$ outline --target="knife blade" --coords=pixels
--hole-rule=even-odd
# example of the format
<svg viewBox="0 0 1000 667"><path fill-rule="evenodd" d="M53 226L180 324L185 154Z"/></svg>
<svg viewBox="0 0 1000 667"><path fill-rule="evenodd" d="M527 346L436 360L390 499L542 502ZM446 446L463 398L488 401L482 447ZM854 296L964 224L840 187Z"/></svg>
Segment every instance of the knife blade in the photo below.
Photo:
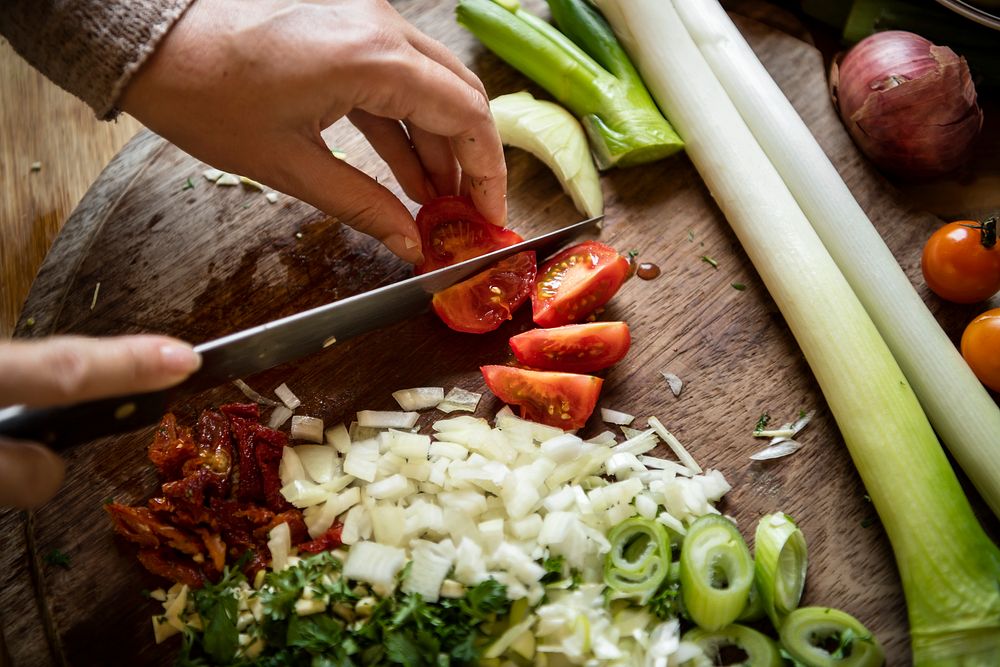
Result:
<svg viewBox="0 0 1000 667"><path fill-rule="evenodd" d="M358 335L408 319L425 310L435 294L505 258L524 251L556 249L571 240L598 228L604 216L597 216L475 258L391 284L200 344L194 348L202 357L202 367L180 385L163 390L51 408L33 408L14 406L0 410L0 436L43 443L57 450L105 436L129 431L156 423L175 399L309 355Z"/></svg>

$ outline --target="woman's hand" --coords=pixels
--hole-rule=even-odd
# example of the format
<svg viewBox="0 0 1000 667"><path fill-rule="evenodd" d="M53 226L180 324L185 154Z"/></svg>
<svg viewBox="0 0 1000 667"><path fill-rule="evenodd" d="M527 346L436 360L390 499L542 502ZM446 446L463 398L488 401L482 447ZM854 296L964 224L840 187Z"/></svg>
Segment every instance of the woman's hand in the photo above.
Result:
<svg viewBox="0 0 1000 667"><path fill-rule="evenodd" d="M505 219L506 170L500 141L481 82L450 51L403 20L385 0L328 0L309 3L286 0L196 0L124 91L119 106L189 153L222 170L245 175L309 203L381 241L402 259L420 262L419 232L405 206L380 184L331 154L319 133L345 114L389 165L406 194L419 203L437 195L467 191L488 220L501 225Z"/></svg>
<svg viewBox="0 0 1000 667"><path fill-rule="evenodd" d="M76 337L58 337L37 341L0 342L0 405L23 404L34 407L63 405L106 397L161 389L182 381L200 366L200 357L185 343L163 336L128 336L99 339ZM0 506L33 507L42 504L55 494L63 479L64 467L62 460L48 449L37 444L0 438Z"/></svg>

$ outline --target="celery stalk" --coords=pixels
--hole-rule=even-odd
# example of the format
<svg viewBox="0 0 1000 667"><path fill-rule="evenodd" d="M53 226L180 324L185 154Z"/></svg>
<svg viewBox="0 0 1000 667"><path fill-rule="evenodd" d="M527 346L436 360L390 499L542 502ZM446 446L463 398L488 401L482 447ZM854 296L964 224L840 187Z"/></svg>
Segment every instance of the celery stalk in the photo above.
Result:
<svg viewBox="0 0 1000 667"><path fill-rule="evenodd" d="M569 37L535 15L506 0L459 0L456 10L457 21L472 32L485 46L540 85L581 119L599 167L628 166L657 160L679 151L683 144L656 106L605 22L581 0L552 0L553 10L572 31Z"/></svg>
<svg viewBox="0 0 1000 667"><path fill-rule="evenodd" d="M684 26L673 2L650 0L598 0L599 4L653 93L686 142L687 151L774 298L817 379L893 547L907 601L914 663L920 665L1000 665L1000 552L981 528L913 390L863 307ZM781 239L781 253L774 251L774 239Z"/></svg>

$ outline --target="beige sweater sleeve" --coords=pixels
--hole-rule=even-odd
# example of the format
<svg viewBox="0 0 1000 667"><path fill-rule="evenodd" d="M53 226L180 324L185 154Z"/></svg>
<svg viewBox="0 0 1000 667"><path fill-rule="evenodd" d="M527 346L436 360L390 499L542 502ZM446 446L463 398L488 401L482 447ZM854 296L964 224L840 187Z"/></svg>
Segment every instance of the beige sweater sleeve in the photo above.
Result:
<svg viewBox="0 0 1000 667"><path fill-rule="evenodd" d="M99 118L110 119L117 115L116 102L130 79L193 0L0 0L0 32L21 56L55 83L83 100L92 107Z"/></svg>

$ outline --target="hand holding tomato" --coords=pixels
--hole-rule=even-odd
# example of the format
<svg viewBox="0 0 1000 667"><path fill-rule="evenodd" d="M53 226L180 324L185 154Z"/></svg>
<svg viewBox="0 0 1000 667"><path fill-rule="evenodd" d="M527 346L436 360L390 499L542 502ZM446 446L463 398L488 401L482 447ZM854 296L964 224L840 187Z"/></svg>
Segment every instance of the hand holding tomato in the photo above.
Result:
<svg viewBox="0 0 1000 667"><path fill-rule="evenodd" d="M958 303L976 303L987 299L1000 290L1000 248L997 244L997 218L991 218L982 223L971 221L961 221L949 223L936 231L927 242L923 251L921 264L924 277L929 288L944 299Z"/></svg>
<svg viewBox="0 0 1000 667"><path fill-rule="evenodd" d="M961 341L961 353L978 379L986 386L995 391L1000 392L1000 308L995 308L984 313L973 320L964 331Z"/></svg>

